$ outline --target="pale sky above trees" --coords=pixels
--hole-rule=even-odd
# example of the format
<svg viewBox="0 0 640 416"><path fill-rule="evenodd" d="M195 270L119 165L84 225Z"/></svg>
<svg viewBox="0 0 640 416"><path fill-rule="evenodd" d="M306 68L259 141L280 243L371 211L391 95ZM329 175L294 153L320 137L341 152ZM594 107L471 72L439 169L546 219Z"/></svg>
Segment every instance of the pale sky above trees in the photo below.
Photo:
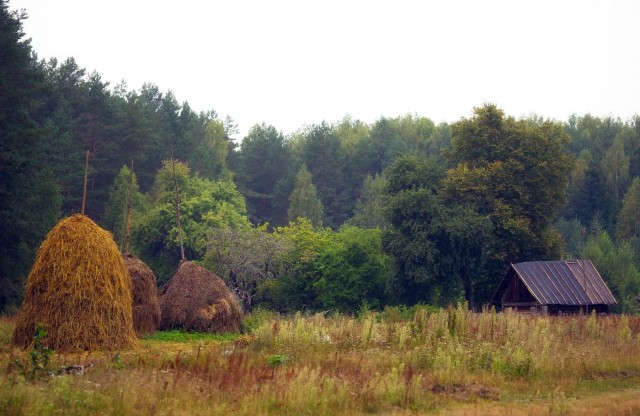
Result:
<svg viewBox="0 0 640 416"><path fill-rule="evenodd" d="M288 134L308 124L337 121L348 114L369 124L381 116L394 117L412 112L437 122L452 122L472 115L473 107L490 101L514 116L538 115L565 121L572 113L627 118L639 112L640 34L640 2L632 0L504 1L495 0L413 1L213 1L119 0L92 2L77 0L10 0L9 9L26 9L29 16L23 27L40 59L75 57L79 66L99 73L113 87L124 79L129 89L139 89L144 82L157 84L161 91L172 90L180 102L187 100L195 111L216 110L221 116L232 116L239 125L238 140L256 123L265 122Z"/></svg>

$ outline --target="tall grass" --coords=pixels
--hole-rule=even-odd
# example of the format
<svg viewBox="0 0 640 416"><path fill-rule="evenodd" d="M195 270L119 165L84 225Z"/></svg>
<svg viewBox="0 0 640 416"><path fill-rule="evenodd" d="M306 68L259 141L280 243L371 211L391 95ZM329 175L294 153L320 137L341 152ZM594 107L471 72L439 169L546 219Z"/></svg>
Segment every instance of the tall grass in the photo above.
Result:
<svg viewBox="0 0 640 416"><path fill-rule="evenodd" d="M501 313L489 310L473 314L462 305L446 310L416 309L412 315L393 309L380 313L365 311L358 317L296 314L288 317L263 313L253 319L248 333L242 336L214 339L161 334L144 340L140 349L119 353L117 363L113 351L52 357L52 368L73 364L94 364L86 374L57 376L38 382L28 382L12 363L29 353L11 349L6 336L0 336L0 363L6 370L0 376L0 414L45 414L74 413L167 415L196 414L303 414L324 415L347 414L400 414L442 412L463 414L473 405L469 413L490 413L533 414L542 408L547 414L568 414L579 411L585 397L598 398L630 391L640 392L640 318L624 316L598 316L548 317ZM635 408L631 394L606 407L612 415L618 405L621 414ZM11 321L0 319L0 335L10 331Z"/></svg>

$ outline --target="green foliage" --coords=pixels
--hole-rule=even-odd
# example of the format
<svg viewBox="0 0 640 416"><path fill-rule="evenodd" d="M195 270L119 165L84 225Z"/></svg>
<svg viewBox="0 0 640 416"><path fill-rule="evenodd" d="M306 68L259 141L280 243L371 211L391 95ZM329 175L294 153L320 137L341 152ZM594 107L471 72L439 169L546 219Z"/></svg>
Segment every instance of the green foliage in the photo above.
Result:
<svg viewBox="0 0 640 416"><path fill-rule="evenodd" d="M284 135L274 127L263 124L253 126L246 137L242 141L240 151L237 156L235 178L239 188L246 198L250 217L254 225L267 222L275 226L282 226L286 224L286 208L289 204L280 200L279 190L283 187L291 162L291 153L289 148L286 144Z"/></svg>
<svg viewBox="0 0 640 416"><path fill-rule="evenodd" d="M378 315L381 321L386 322L396 322L409 321L419 316L424 316L435 313L441 312L442 308L430 305L422 304L419 303L411 306L403 305L392 306L390 305L385 306L381 313Z"/></svg>
<svg viewBox="0 0 640 416"><path fill-rule="evenodd" d="M304 164L312 177L322 214L315 205L309 214L315 227L324 225L336 230L350 218L350 225L384 229L390 225L379 216L388 202L380 198L382 183L375 180L401 156L411 153L449 165L445 177L434 189L437 199L422 195L434 210L428 232L415 228L412 233L421 242L433 239L432 246L409 245L405 253L416 267L399 271L409 273L407 280L393 279L389 287L411 294L415 288L403 285L415 278L429 283L436 275L458 283L450 287L439 283L423 285L414 298L445 303L460 296L465 276L473 275L472 287L484 300L508 262L560 257L563 242L552 226L559 208L569 225L563 224L566 251L580 251L573 224L575 218L585 225L597 223L619 240L640 241L630 226L634 210L628 185L640 175L640 116L624 121L613 117L573 116L564 124L533 117L516 121L491 104L476 108L473 116L455 123L435 125L430 119L416 115L382 117L370 124L347 117L332 125L325 122L305 128L287 138L273 126L255 125L237 150L231 137L237 132L232 119L221 120L215 111L197 112L170 91L163 92L154 84L145 84L138 90L128 90L124 82L112 88L99 74L80 67L75 59L38 61L22 28L26 13L9 10L8 2L1 3L0 15L0 122L0 310L11 311L19 304L24 282L39 242L60 216L78 212L82 191L84 151L90 150L87 214L111 230L118 242L122 242L124 181L121 163L134 159L139 192L153 202L151 207L134 208L137 245L146 261L156 268L162 280L174 271L177 247L172 205L174 194L172 173L163 162L170 148L186 163L177 165L189 257L202 259L211 227L240 229L247 225L247 212L252 223L284 226L299 214L287 215L297 172ZM484 233L486 217L491 221L491 232L482 251L468 241L478 241ZM258 285L263 294L276 289L276 278L270 277ZM475 257L472 269L456 268L456 255L466 264ZM423 187L419 178L407 178L403 185ZM459 250L440 262L437 253ZM569 205L562 207L567 181ZM480 272L483 256L488 256L485 270ZM459 233L467 224L473 232ZM576 157L574 166L566 150ZM248 202L244 208L240 192Z"/></svg>
<svg viewBox="0 0 640 416"><path fill-rule="evenodd" d="M392 229L384 234L384 249L393 256L397 267L391 287L399 300L410 303L425 302L444 306L460 299L463 290L471 308L474 302L474 286L482 276L487 254L486 240L490 238L491 224L487 218L478 214L472 209L463 205L449 204L439 197L440 182L445 172L432 160L421 160L414 156L406 156L398 159L386 172L389 181L387 210Z"/></svg>
<svg viewBox="0 0 640 416"><path fill-rule="evenodd" d="M300 169L296 177L295 186L289 199L290 203L288 211L288 215L289 221L295 221L299 218L307 218L316 229L322 227L323 219L323 205L318 197L316 188L313 184L311 175L304 164Z"/></svg>
<svg viewBox="0 0 640 416"><path fill-rule="evenodd" d="M640 371L638 333L640 317L590 314L556 317L485 311L470 314L464 304L444 310L417 308L412 316L406 307L389 308L384 312L370 312L358 318L337 314L315 314L275 315L263 321L249 336L221 338L205 334L186 334L175 340L144 338L140 348L126 352L52 356L49 365L65 365L66 360L89 360L92 369L79 376L69 375L48 378L46 383L25 381L8 362L21 351L8 349L9 343L0 345L0 361L7 370L0 373L0 414L128 414L150 413L221 414L283 414L346 415L370 413L393 414L465 413L484 414L596 413L615 414L636 414L639 387L635 375ZM11 320L3 319L0 326L12 326Z"/></svg>
<svg viewBox="0 0 640 416"><path fill-rule="evenodd" d="M489 217L493 225L493 237L488 243L491 253L489 273L497 280L504 272L505 264L530 259L557 258L560 254L560 238L553 228L552 223L565 197L568 176L573 166L572 157L564 151L563 146L569 139L559 123L534 119L517 120L507 116L493 104L476 108L472 119L463 119L453 125L452 147L446 152L448 162L451 167L443 184L443 192L447 200L471 205L480 215Z"/></svg>
<svg viewBox="0 0 640 416"><path fill-rule="evenodd" d="M583 252L583 257L592 261L618 301L620 311L627 313L633 313L637 312L637 302L634 300L640 292L640 273L635 265L634 250L628 242L623 242L616 246L606 231L602 231L597 234L588 236Z"/></svg>
<svg viewBox="0 0 640 416"><path fill-rule="evenodd" d="M46 95L46 84L43 68L33 57L30 42L23 31L23 23L27 16L25 11L9 11L8 1L0 3L0 139L0 310L5 312L16 307L21 301L23 283L35 256L36 249L48 231L60 216L61 194L51 160L47 156L49 134L48 127L39 115L43 105L42 95Z"/></svg>
<svg viewBox="0 0 640 416"><path fill-rule="evenodd" d="M202 259L206 252L209 230L216 228L228 228L239 229L249 227L244 199L236 189L233 182L221 181L214 182L197 176L190 176L188 165L176 161L176 176L180 201L180 217L185 253L188 258L196 261ZM155 272L160 283L164 282L173 274L180 259L179 250L180 245L174 204L175 192L171 162L165 161L164 166L158 173L153 188L154 197L151 208L143 215L135 226L133 234L136 251Z"/></svg>
<svg viewBox="0 0 640 416"><path fill-rule="evenodd" d="M157 331L153 334L148 335L143 338L146 341L180 343L191 343L195 341L205 342L226 341L233 341L238 338L239 334L214 334L208 333L186 332L175 330L171 331Z"/></svg>
<svg viewBox="0 0 640 416"><path fill-rule="evenodd" d="M575 214L584 225L590 223L597 216L610 233L615 228L615 216L621 205L621 198L631 180L640 174L639 131L633 119L626 123L612 117L600 118L588 114L581 117L573 115L565 125L565 129L572 138L567 147L581 157L584 153L589 153L588 170L584 179L576 176L575 186L572 186L570 204L567 210L571 216Z"/></svg>
<svg viewBox="0 0 640 416"><path fill-rule="evenodd" d="M362 228L372 229L377 228L384 230L388 228L389 224L385 216L384 209L385 204L384 197L384 192L387 186L387 181L384 175L380 175L376 174L375 176L366 175L362 189L361 194L356 203L354 215L347 223Z"/></svg>
<svg viewBox="0 0 640 416"><path fill-rule="evenodd" d="M270 310L260 307L258 307L251 310L250 314L246 314L242 322L242 328L241 332L244 334L248 334L253 332L259 327L276 318L278 314Z"/></svg>
<svg viewBox="0 0 640 416"><path fill-rule="evenodd" d="M125 367L124 362L123 364L122 358L119 352L112 357L111 362L109 367L110 369L123 370Z"/></svg>
<svg viewBox="0 0 640 416"><path fill-rule="evenodd" d="M203 177L214 180L223 180L227 181L231 180L231 173L227 165L227 159L229 152L229 139L223 122L216 119L206 121L204 129L202 140L199 141L196 149L191 157L192 165L195 171L200 173Z"/></svg>
<svg viewBox="0 0 640 416"><path fill-rule="evenodd" d="M624 143L624 139L617 136L610 148L606 151L602 161L607 183L617 201L619 201L623 196L629 183L629 174L630 158L625 154Z"/></svg>
<svg viewBox="0 0 640 416"><path fill-rule="evenodd" d="M320 306L316 293L313 288L314 277L314 262L321 248L326 245L326 241L330 234L331 230L317 231L308 219L302 218L284 227L280 227L275 230L286 242L288 248L283 254L283 273L275 279L270 279L264 282L259 289L261 296L267 305L279 311L292 312L303 310L319 310Z"/></svg>
<svg viewBox="0 0 640 416"><path fill-rule="evenodd" d="M437 269L442 281L454 283L459 282L463 285L465 298L470 308L475 309L475 287L480 286L486 287L485 265L492 249L485 243L490 240L493 229L491 222L487 216L482 216L472 209L461 205L455 205L444 210L442 214L435 222L435 237L440 253L438 260Z"/></svg>
<svg viewBox="0 0 640 416"><path fill-rule="evenodd" d="M29 383L47 378L51 375L52 370L49 366L50 360L53 350L49 349L43 342L47 335L47 333L42 324L36 324L35 333L33 339L33 349L29 353L30 361L28 365L19 359L14 359L13 363L17 368L19 372Z"/></svg>
<svg viewBox="0 0 640 416"><path fill-rule="evenodd" d="M335 233L331 233L321 246L312 266L313 274L312 285L322 309L334 309L345 312L355 313L362 303L366 301L371 307L378 309L383 306L385 297L384 290L390 269L389 258L382 252L381 231L376 229L370 230L365 230L354 227L345 226Z"/></svg>
<svg viewBox="0 0 640 416"><path fill-rule="evenodd" d="M267 357L267 365L270 367L276 367L285 365L289 363L291 359L290 359L289 355L285 354L274 354Z"/></svg>
<svg viewBox="0 0 640 416"><path fill-rule="evenodd" d="M356 154L359 143L370 138L370 130L369 126L359 120L355 120L350 116L345 116L335 127L335 132L339 140L341 147L347 155L352 156Z"/></svg>
<svg viewBox="0 0 640 416"><path fill-rule="evenodd" d="M594 221L598 221L607 228L611 220L612 196L612 190L606 186L606 179L601 166L593 159L588 166L582 186L577 190L576 201L574 207L575 214L582 223L589 224Z"/></svg>
<svg viewBox="0 0 640 416"><path fill-rule="evenodd" d="M576 217L579 202L583 196L581 192L584 186L586 179L588 170L593 159L593 156L589 150L583 149L576 157L574 167L569 177L568 190L568 202L561 211L561 215L567 218ZM591 217L587 213L585 216Z"/></svg>
<svg viewBox="0 0 640 416"><path fill-rule="evenodd" d="M511 378L533 378L538 373L535 361L533 356L520 349L516 348L509 356L502 358L498 356L495 356L491 364L493 370Z"/></svg>
<svg viewBox="0 0 640 416"><path fill-rule="evenodd" d="M587 235L587 230L577 218L573 218L572 220L568 220L562 217L555 222L555 227L562 236L565 245L564 250L567 258L577 258L581 257Z"/></svg>
<svg viewBox="0 0 640 416"><path fill-rule="evenodd" d="M616 238L620 241L624 241L640 237L640 178L635 178L624 196L622 203L622 207L618 215L616 230Z"/></svg>
<svg viewBox="0 0 640 416"><path fill-rule="evenodd" d="M313 178L314 185L317 190L317 194L323 208L322 223L331 228L336 229L349 218L355 201L350 196L347 185L346 171L347 167L347 156L334 127L324 122L322 124L311 126L303 131L300 146L296 153L299 161L299 166L303 164ZM295 221L297 217L289 215L289 221ZM317 224L312 218L312 223Z"/></svg>
<svg viewBox="0 0 640 416"><path fill-rule="evenodd" d="M129 194L131 188L131 197L132 223L137 223L141 214L148 209L148 204L143 194L140 193L136 175L124 164L110 188L109 195L109 199L105 209L102 222L105 228L111 231L115 241L123 251L126 237L127 213L129 203Z"/></svg>
<svg viewBox="0 0 640 416"><path fill-rule="evenodd" d="M420 302L439 303L446 303L456 296L454 288L449 285L445 286L452 291L446 294L444 299L439 299L439 284L436 264L440 255L436 241L432 238L435 233L435 222L445 209L435 192L444 173L440 166L431 161L421 160L414 156L406 156L398 159L386 172L389 185L387 189L388 200L387 213L392 229L384 233L383 244L384 248L395 260L396 270L391 285L391 290L399 300L411 304Z"/></svg>
<svg viewBox="0 0 640 416"><path fill-rule="evenodd" d="M276 274L261 283L258 288L258 297L263 304L284 312L332 310L353 313L365 302L375 308L382 308L385 303L385 286L390 270L389 258L382 251L380 230L366 230L344 225L338 232L329 229L315 230L308 220L302 220L285 227L278 228L275 233L285 248L281 253L281 265Z"/></svg>

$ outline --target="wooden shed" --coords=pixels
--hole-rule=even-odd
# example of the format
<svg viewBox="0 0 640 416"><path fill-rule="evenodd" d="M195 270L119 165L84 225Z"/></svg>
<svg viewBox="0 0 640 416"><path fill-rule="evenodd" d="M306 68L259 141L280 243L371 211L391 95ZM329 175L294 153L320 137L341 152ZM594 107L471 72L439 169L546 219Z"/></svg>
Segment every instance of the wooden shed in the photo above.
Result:
<svg viewBox="0 0 640 416"><path fill-rule="evenodd" d="M608 312L610 306L618 304L613 295L590 260L564 260L560 261L545 261L527 262L512 264L495 293L491 303L501 310L512 308L513 310L547 314L568 314L584 312L589 313L594 310L599 313Z"/></svg>

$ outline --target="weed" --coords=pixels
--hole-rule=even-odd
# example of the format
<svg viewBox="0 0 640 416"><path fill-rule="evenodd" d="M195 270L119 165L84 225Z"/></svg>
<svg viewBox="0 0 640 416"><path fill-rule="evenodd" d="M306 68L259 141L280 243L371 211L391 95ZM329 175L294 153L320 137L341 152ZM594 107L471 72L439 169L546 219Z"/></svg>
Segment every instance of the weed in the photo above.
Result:
<svg viewBox="0 0 640 416"><path fill-rule="evenodd" d="M290 362L290 358L288 355L284 354L274 354L267 357L267 365L270 367L275 367L282 366L289 363Z"/></svg>
<svg viewBox="0 0 640 416"><path fill-rule="evenodd" d="M119 352L112 357L110 367L114 369L121 370L125 367L120 354Z"/></svg>
<svg viewBox="0 0 640 416"><path fill-rule="evenodd" d="M357 316L360 320L361 319L366 316L371 312L371 307L369 303L365 300L363 300L358 311Z"/></svg>
<svg viewBox="0 0 640 416"><path fill-rule="evenodd" d="M35 330L35 334L33 338L33 349L29 352L30 364L25 364L25 362L19 359L14 359L14 364L18 369L19 373L24 376L25 380L31 382L43 379L49 377L53 370L49 366L50 358L53 352L53 351L43 344L43 340L47 337L47 333L42 324L37 324Z"/></svg>
<svg viewBox="0 0 640 416"><path fill-rule="evenodd" d="M254 332L255 330L266 322L274 320L277 314L269 310L260 308L256 308L248 315L244 317L242 324L241 333L246 334Z"/></svg>
<svg viewBox="0 0 640 416"><path fill-rule="evenodd" d="M559 391L555 391L549 395L548 403L549 401L548 416L564 416L569 414L568 400L564 392Z"/></svg>
<svg viewBox="0 0 640 416"><path fill-rule="evenodd" d="M640 392L640 318L616 316L552 317L528 316L485 309L482 313L473 313L459 306L446 310L416 309L408 319L399 310L389 313L370 311L356 318L342 315L306 315L265 317L250 334L231 342L225 337L172 331L145 338L141 348L114 356L112 352L92 355L93 370L80 377L51 377L46 384L26 382L17 372L0 372L0 414L205 414L270 415L312 414L321 416L371 413L404 415L420 413L457 414L536 414L567 415L589 410L586 414L638 414L637 396ZM13 351L0 354L0 365L12 366ZM65 359L86 361L86 357L68 355ZM26 351L23 362L33 367Z"/></svg>

